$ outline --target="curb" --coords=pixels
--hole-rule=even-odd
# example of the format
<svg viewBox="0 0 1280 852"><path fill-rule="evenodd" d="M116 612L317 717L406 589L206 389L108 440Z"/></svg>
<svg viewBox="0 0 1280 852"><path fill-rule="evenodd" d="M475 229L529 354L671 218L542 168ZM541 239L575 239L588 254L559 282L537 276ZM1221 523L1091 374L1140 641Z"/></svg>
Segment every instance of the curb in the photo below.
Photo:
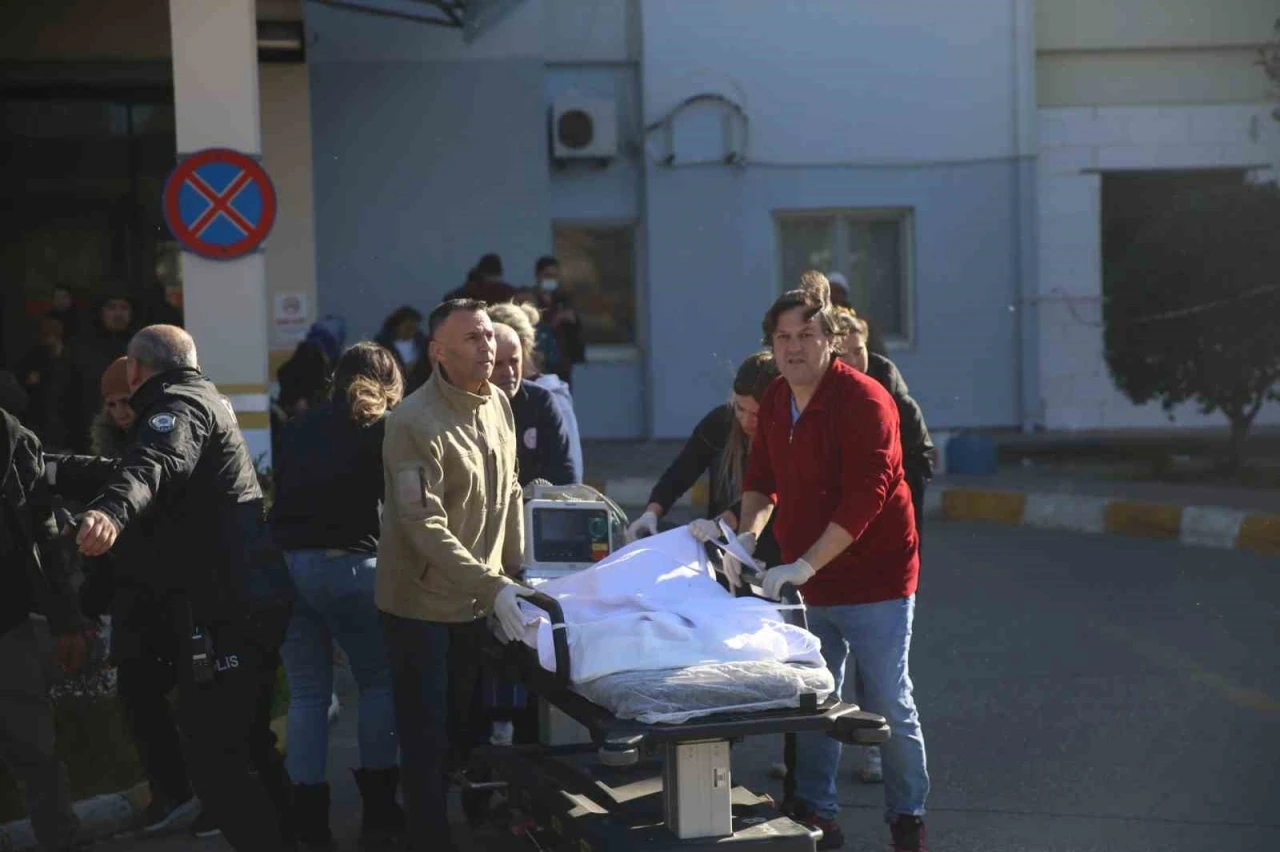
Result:
<svg viewBox="0 0 1280 852"><path fill-rule="evenodd" d="M1280 515L1252 512L1222 507L1156 503L1056 492L1042 492L935 485L926 491L925 517L957 521L975 521L1053 530L1173 540L1185 545L1248 551L1264 555L1280 555ZM598 489L622 506L644 506L654 480L628 477L595 485ZM696 505L705 500L705 483L701 481L678 505Z"/></svg>
<svg viewBox="0 0 1280 852"><path fill-rule="evenodd" d="M79 839L96 841L108 838L125 831L132 823L136 815L144 809L149 799L149 788L145 783L141 783L128 790L100 795L74 802L73 809L81 824ZM0 852L17 852L37 848L36 840L28 818L0 825Z"/></svg>

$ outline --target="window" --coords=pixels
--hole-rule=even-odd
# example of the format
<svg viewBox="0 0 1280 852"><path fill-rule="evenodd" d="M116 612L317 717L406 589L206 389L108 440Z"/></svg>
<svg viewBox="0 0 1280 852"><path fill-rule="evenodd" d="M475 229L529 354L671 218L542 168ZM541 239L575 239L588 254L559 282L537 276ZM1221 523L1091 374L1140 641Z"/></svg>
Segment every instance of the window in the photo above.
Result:
<svg viewBox="0 0 1280 852"><path fill-rule="evenodd" d="M554 254L561 267L561 285L571 297L583 327L584 342L588 345L632 345L636 343L635 230L632 224L556 224L553 228Z"/></svg>
<svg viewBox="0 0 1280 852"><path fill-rule="evenodd" d="M850 303L860 315L866 316L886 339L905 343L911 339L911 219L909 210L848 210L778 214L782 290L791 289L807 269L842 273L849 282Z"/></svg>

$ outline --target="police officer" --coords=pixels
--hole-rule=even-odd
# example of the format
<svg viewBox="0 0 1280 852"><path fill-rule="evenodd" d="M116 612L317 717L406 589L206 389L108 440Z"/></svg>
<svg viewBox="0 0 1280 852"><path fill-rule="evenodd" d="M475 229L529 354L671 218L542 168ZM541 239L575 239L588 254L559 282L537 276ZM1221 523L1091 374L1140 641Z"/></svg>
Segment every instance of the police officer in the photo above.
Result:
<svg viewBox="0 0 1280 852"><path fill-rule="evenodd" d="M178 669L178 713L194 788L231 845L241 852L276 852L291 842L284 815L288 813L288 780L268 725L272 690L294 594L282 556L272 545L263 517L263 496L251 458L230 404L198 369L194 340L175 326L152 325L137 333L129 343L127 371L137 423L135 440L86 511L76 541L85 556L98 556L110 550L123 528L139 525L153 552L155 569L151 580L183 640Z"/></svg>

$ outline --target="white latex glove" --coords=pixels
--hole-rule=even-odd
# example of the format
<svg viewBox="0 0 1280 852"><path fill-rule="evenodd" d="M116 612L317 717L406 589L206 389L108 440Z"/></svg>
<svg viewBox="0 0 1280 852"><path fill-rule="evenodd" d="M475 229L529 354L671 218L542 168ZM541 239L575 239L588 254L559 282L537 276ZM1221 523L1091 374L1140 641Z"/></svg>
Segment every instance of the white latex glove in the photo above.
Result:
<svg viewBox="0 0 1280 852"><path fill-rule="evenodd" d="M493 607L493 615L499 629L499 634L505 643L522 639L525 627L529 622L525 617L519 606L519 598L531 596L534 590L515 583L509 583L497 594Z"/></svg>
<svg viewBox="0 0 1280 852"><path fill-rule="evenodd" d="M735 589L742 585L742 566L739 560L727 553L722 553L722 567L732 589ZM745 532L738 535L736 539L738 544L749 554L753 554L757 544L757 538L755 534L750 532Z"/></svg>
<svg viewBox="0 0 1280 852"><path fill-rule="evenodd" d="M816 571L807 561L802 558L792 563L775 567L768 570L765 575L762 587L764 597L773 600L778 600L780 596L780 591L783 585L789 583L797 587L801 586L814 576Z"/></svg>
<svg viewBox="0 0 1280 852"><path fill-rule="evenodd" d="M657 534L657 516L651 512L646 511L642 515L629 525L626 531L628 542L633 542L639 539Z"/></svg>
<svg viewBox="0 0 1280 852"><path fill-rule="evenodd" d="M716 521L708 519L699 519L690 523L688 526L689 531L696 540L700 542L705 542L718 539L722 536L719 526Z"/></svg>

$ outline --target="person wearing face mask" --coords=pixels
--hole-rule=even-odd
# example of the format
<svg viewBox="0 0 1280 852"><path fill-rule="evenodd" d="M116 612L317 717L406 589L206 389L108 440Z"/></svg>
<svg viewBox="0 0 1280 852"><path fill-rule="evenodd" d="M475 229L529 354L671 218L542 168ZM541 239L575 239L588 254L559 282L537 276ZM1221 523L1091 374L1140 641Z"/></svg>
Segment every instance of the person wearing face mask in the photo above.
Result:
<svg viewBox="0 0 1280 852"><path fill-rule="evenodd" d="M708 479L708 502L704 517L690 525L690 531L701 541L722 537L717 522L722 519L731 529L738 530L743 478L748 452L757 427L760 401L769 385L779 374L772 352L763 350L752 354L742 362L735 376L729 401L712 409L696 426L680 452L655 484L644 513L628 527L628 537L633 540L658 533L658 520L705 474ZM769 564L778 562L781 556L768 523L759 537L755 555Z"/></svg>
<svg viewBox="0 0 1280 852"><path fill-rule="evenodd" d="M78 440L71 442L76 451L83 451L90 413L97 410L99 403L98 379L113 361L123 355L134 331L134 311L132 302L122 295L112 294L101 300L92 326L70 341L71 355L80 379L80 409L83 416L78 425Z"/></svg>
<svg viewBox="0 0 1280 852"><path fill-rule="evenodd" d="M409 850L416 852L454 849L446 813L447 774L460 767L472 744L487 732L476 727L484 719L473 707L479 675L479 650L485 640L485 614L492 613L504 639L522 636L525 623L517 599L532 592L512 579L522 564L524 539L522 494L517 475L515 423L507 395L490 383L496 352L493 326L482 301L462 299L443 302L430 314L428 354L434 367L429 379L387 416L382 458L385 489L374 598L381 613L390 662Z"/></svg>
<svg viewBox="0 0 1280 852"><path fill-rule="evenodd" d="M535 263L535 283L531 292L533 304L541 311L541 320L537 328L537 349L542 358L544 371L557 375L567 384L571 384L573 365L585 362L585 347L582 334L582 326L569 297L561 285L561 269L558 259L545 255Z"/></svg>
<svg viewBox="0 0 1280 852"><path fill-rule="evenodd" d="M738 542L748 553L771 518L784 563L767 569L762 583L765 596L776 599L785 584L799 587L807 602L808 629L820 639L822 652L840 693L850 655L861 680L864 709L885 716L893 733L882 747L886 820L890 826L893 850L915 852L923 848L925 807L929 786L924 744L908 664L919 565L917 536L909 488L904 474L898 410L891 396L879 383L842 362L833 351L840 327L832 310L826 277L806 272L799 289L782 294L768 311L763 322L764 338L771 345L784 381L773 382L763 397L745 479ZM823 734L796 734L795 794L785 806L795 818L824 832L818 849L837 849L843 845L836 783L842 745ZM724 567L733 582L741 566L729 556Z"/></svg>

